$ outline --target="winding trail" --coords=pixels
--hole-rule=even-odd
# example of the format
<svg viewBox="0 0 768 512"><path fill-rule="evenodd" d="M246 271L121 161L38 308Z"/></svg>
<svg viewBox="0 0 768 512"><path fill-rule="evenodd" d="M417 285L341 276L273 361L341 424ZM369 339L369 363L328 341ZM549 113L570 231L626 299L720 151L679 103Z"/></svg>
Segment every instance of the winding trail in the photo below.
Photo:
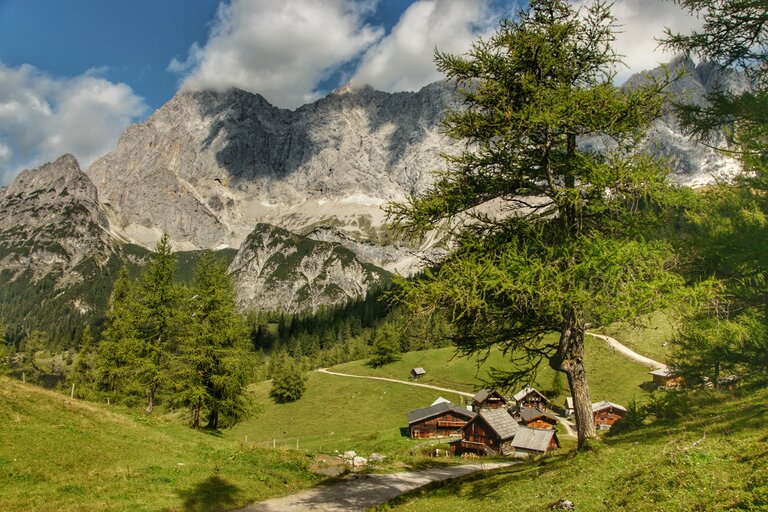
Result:
<svg viewBox="0 0 768 512"><path fill-rule="evenodd" d="M667 365L636 353L612 337L605 335L588 332L587 335L606 341L611 347L625 356L641 364L653 369L666 368Z"/></svg>
<svg viewBox="0 0 768 512"><path fill-rule="evenodd" d="M474 397L474 394L437 386L401 380L382 377L357 375L330 371L324 368L315 370L321 373L332 375L347 377L367 379L384 381L419 387L421 387L461 395L467 397Z"/></svg>
<svg viewBox="0 0 768 512"><path fill-rule="evenodd" d="M511 461L507 462L478 463L388 474L356 474L328 485L321 485L287 496L275 498L239 509L233 512L265 512L320 511L324 512L339 511L361 511L368 507L386 502L404 493L431 483L458 478L472 473L505 467L520 463L520 461Z"/></svg>

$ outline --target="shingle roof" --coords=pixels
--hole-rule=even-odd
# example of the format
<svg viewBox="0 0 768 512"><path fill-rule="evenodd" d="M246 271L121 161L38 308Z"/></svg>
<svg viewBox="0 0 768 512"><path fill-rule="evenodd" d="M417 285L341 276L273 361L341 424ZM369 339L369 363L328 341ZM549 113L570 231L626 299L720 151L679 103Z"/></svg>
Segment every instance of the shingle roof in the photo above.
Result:
<svg viewBox="0 0 768 512"><path fill-rule="evenodd" d="M448 412L452 412L470 419L474 417L476 413L454 405L449 402L443 402L424 408L416 409L407 413L408 423L410 424L427 419L434 416Z"/></svg>
<svg viewBox="0 0 768 512"><path fill-rule="evenodd" d="M551 429L541 429L524 427L520 427L519 431L512 441L512 445L516 448L542 452L546 451L553 437L557 440L555 431ZM558 445L559 447L559 441L556 441Z"/></svg>
<svg viewBox="0 0 768 512"><path fill-rule="evenodd" d="M620 405L607 401L601 401L592 404L592 413L602 410L613 407L615 409L620 410L624 412L628 412L626 408Z"/></svg>
<svg viewBox="0 0 768 512"><path fill-rule="evenodd" d="M573 398L571 397L567 397L566 400L565 405L566 403L566 408L571 409L575 408L574 407Z"/></svg>
<svg viewBox="0 0 768 512"><path fill-rule="evenodd" d="M498 409L483 409L478 414L499 437L502 441L514 437L521 427L504 408Z"/></svg>
<svg viewBox="0 0 768 512"><path fill-rule="evenodd" d="M669 377L673 376L672 372L671 371L668 367L663 367L656 370L650 371L649 373L653 375L664 377Z"/></svg>
<svg viewBox="0 0 768 512"><path fill-rule="evenodd" d="M544 401L549 402L549 400L543 395L534 388L527 385L525 388L514 395L514 399L518 402L524 398L531 393L535 393L539 395Z"/></svg>
<svg viewBox="0 0 768 512"><path fill-rule="evenodd" d="M524 422L527 423L541 417L549 418L557 422L557 417L553 414L547 411L543 411L535 407L529 408L524 407L520 409L517 413Z"/></svg>
<svg viewBox="0 0 768 512"><path fill-rule="evenodd" d="M423 375L427 372L421 367L416 367L411 370L412 372L418 375Z"/></svg>
<svg viewBox="0 0 768 512"><path fill-rule="evenodd" d="M486 400L492 395L494 394L500 397L506 404L506 399L499 393L494 390L488 388L484 388L479 391L476 394L473 398L473 402L482 403Z"/></svg>

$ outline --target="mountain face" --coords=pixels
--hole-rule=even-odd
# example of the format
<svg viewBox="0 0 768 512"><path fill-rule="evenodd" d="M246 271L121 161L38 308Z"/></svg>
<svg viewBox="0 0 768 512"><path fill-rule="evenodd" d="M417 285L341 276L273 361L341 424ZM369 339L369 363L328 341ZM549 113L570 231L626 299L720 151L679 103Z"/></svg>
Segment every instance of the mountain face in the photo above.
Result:
<svg viewBox="0 0 768 512"><path fill-rule="evenodd" d="M293 313L307 310L315 312L322 306L341 304L353 299L363 298L372 289L383 284L388 280L388 274L373 266L360 263L353 252L336 243L322 242L299 236L269 224L258 224L243 242L229 270L235 284L238 306L243 310L275 310Z"/></svg>

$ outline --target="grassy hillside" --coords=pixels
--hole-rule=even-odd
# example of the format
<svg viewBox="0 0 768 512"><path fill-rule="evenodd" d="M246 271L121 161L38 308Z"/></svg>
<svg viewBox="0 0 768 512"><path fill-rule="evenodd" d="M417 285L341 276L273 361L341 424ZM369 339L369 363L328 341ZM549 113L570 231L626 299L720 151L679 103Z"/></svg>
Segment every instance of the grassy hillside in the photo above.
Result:
<svg viewBox="0 0 768 512"><path fill-rule="evenodd" d="M485 362L479 367L476 359L454 356L454 348L446 348L404 353L400 361L378 368L369 367L365 361L357 361L335 366L332 370L345 373L386 377L405 380L409 378L411 368L424 367L427 373L420 382L463 391L474 392L483 386L483 380L488 379L488 369L494 367L502 369L509 365L499 351L493 351ZM647 368L635 363L616 353L605 342L588 336L586 346L586 362L590 389L593 401L608 400L624 405L634 398L641 402L645 394L640 385L650 380ZM555 372L547 366L541 366L533 385L542 391L553 390L559 386L555 381ZM561 389L554 403L561 404L569 393L566 377L562 375L559 385Z"/></svg>
<svg viewBox="0 0 768 512"><path fill-rule="evenodd" d="M0 511L158 511L205 511L226 510L271 496L286 494L317 482L318 477L309 472L307 455L291 452L254 449L228 439L192 430L174 421L128 414L116 409L70 400L61 395L0 377Z"/></svg>
<svg viewBox="0 0 768 512"><path fill-rule="evenodd" d="M637 325L619 324L597 330L597 332L611 336L617 339L623 344L640 354L655 360L665 363L669 355L669 346L668 342L674 333L678 323L672 315L662 312L656 312L640 320Z"/></svg>
<svg viewBox="0 0 768 512"><path fill-rule="evenodd" d="M577 455L562 452L488 475L471 477L436 489L412 493L379 510L442 512L474 510L513 510L522 512L546 510L560 499L570 500L578 511L668 511L672 512L733 510L768 511L768 389L741 390L738 397L721 394L705 394L692 399L690 412L680 419L659 422L607 438L597 450Z"/></svg>

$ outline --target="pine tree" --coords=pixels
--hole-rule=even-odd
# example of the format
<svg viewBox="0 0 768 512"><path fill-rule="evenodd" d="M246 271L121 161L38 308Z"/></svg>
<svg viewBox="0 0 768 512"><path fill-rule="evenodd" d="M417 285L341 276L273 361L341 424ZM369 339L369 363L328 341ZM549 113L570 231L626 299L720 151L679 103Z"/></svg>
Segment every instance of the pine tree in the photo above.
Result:
<svg viewBox="0 0 768 512"><path fill-rule="evenodd" d="M616 25L607 3L597 2L579 12L565 0L532 0L516 21L504 20L495 35L474 45L466 57L436 52L437 67L462 88L465 108L447 113L444 124L447 135L466 143L466 150L447 158L448 167L431 191L404 204L390 206L389 213L399 228L421 233L433 228L437 222L449 220L459 248L439 268L405 286L399 298L418 312L446 311L457 330L451 335L461 354L477 354L499 346L510 359L511 367L492 373L500 388L529 381L541 363L566 374L575 405L579 449L587 447L595 432L585 368L584 337L588 324L604 325L651 311L665 304L669 293L680 290L684 281L673 272L675 257L671 246L657 235L667 220L668 208L685 196L671 192L664 169L636 149L648 126L660 114L663 84L651 82L629 90L616 89L611 81L621 60L611 48ZM589 136L608 142L606 152L598 152L578 143ZM494 203L497 216L477 207ZM556 340L545 336L556 332Z"/></svg>
<svg viewBox="0 0 768 512"><path fill-rule="evenodd" d="M68 384L75 386L75 395L79 398L84 398L88 396L94 382L94 365L93 340L90 325L86 324L82 331L78 353L68 376Z"/></svg>
<svg viewBox="0 0 768 512"><path fill-rule="evenodd" d="M379 367L396 361L400 359L400 334L397 329L393 324L387 322L381 325L374 333L371 354L368 364L373 367Z"/></svg>
<svg viewBox="0 0 768 512"><path fill-rule="evenodd" d="M299 400L306 388L306 375L305 370L302 365L289 356L285 351L280 351L279 353L273 354L271 364L272 369L271 372L272 383L270 392L270 396L278 403L287 403Z"/></svg>

